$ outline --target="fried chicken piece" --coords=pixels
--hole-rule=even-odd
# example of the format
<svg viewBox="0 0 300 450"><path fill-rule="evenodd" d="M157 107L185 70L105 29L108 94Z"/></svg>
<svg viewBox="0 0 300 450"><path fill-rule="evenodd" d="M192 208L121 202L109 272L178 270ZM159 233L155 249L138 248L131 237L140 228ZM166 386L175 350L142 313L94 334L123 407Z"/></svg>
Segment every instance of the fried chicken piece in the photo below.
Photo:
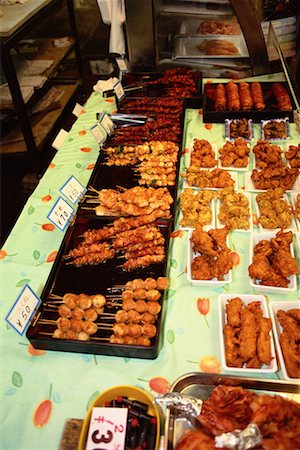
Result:
<svg viewBox="0 0 300 450"><path fill-rule="evenodd" d="M215 158L215 154L211 145L207 140L202 139L200 140L195 138L194 140L192 153L191 154L191 163L189 164L200 167L209 168L217 166L217 161Z"/></svg>
<svg viewBox="0 0 300 450"><path fill-rule="evenodd" d="M273 188L275 189L270 189L266 192L259 193L256 197L256 201L258 205L260 212L259 222L264 228L268 228L272 229L277 228L282 228L282 229L290 227L292 219L292 212L291 207L284 197L283 199L284 191L282 188Z"/></svg>
<svg viewBox="0 0 300 450"><path fill-rule="evenodd" d="M224 386L220 385L214 389L209 399L203 401L202 409L198 419L202 426L209 432L215 436L238 429L244 429L250 423L253 412L250 406L257 395L253 392L248 391L240 387Z"/></svg>
<svg viewBox="0 0 300 450"><path fill-rule="evenodd" d="M273 168L268 167L263 169L259 171L256 169L252 170L251 178L253 182L256 189L261 189L263 190L277 187L281 187L286 190L291 190L300 172L299 169L293 168Z"/></svg>
<svg viewBox="0 0 300 450"><path fill-rule="evenodd" d="M293 317L282 310L277 311L277 317L280 324L284 331L287 332L290 337L295 340L296 343L300 343L300 327L296 320Z"/></svg>
<svg viewBox="0 0 300 450"><path fill-rule="evenodd" d="M291 167L298 168L300 168L300 144L297 145L299 146L290 145L288 150L285 153L285 157L289 162Z"/></svg>
<svg viewBox="0 0 300 450"><path fill-rule="evenodd" d="M242 367L243 363L243 361L239 356L238 352L239 342L237 338L236 337L236 332L234 328L230 325L227 323L224 327L223 331L224 335L225 352L226 362L229 367Z"/></svg>
<svg viewBox="0 0 300 450"><path fill-rule="evenodd" d="M288 316L290 316L300 324L300 308L293 308L286 311L286 312Z"/></svg>
<svg viewBox="0 0 300 450"><path fill-rule="evenodd" d="M270 272L269 276L263 280L262 279L259 283L260 285L264 285L276 287L288 287L289 283L289 280L281 275L276 273L273 269Z"/></svg>
<svg viewBox="0 0 300 450"><path fill-rule="evenodd" d="M228 252L230 251L226 244L226 239L229 231L227 227L223 227L225 228L220 228L212 229L208 231L209 236L212 238L220 249L226 252Z"/></svg>
<svg viewBox="0 0 300 450"><path fill-rule="evenodd" d="M276 237L275 238L271 238L270 243L271 247L275 250L278 250L279 248L283 249L287 251L290 251L290 245L293 241L293 235L292 231L285 232L281 230L280 231L276 233Z"/></svg>
<svg viewBox="0 0 300 450"><path fill-rule="evenodd" d="M226 142L219 150L220 158L222 167L228 167L232 166L237 167L246 167L248 163L248 158L250 150L245 140L241 138L237 138L234 142Z"/></svg>
<svg viewBox="0 0 300 450"><path fill-rule="evenodd" d="M271 144L267 141L260 139L253 148L253 152L255 156L256 162L256 167L261 169L269 167L284 167L284 163L281 156L283 152L281 148L277 145Z"/></svg>
<svg viewBox="0 0 300 450"><path fill-rule="evenodd" d="M263 317L263 312L261 308L261 302L259 301L252 301L254 302L250 302L246 307L247 309L253 313L257 322Z"/></svg>
<svg viewBox="0 0 300 450"><path fill-rule="evenodd" d="M271 266L267 257L261 254L258 254L253 256L253 260L252 264L248 267L249 277L255 280L264 280L268 278L273 271Z"/></svg>
<svg viewBox="0 0 300 450"><path fill-rule="evenodd" d="M266 240L261 240L255 245L254 250L254 254L256 255L260 254L259 255L267 256L266 257L272 254L273 250L271 247L270 241Z"/></svg>
<svg viewBox="0 0 300 450"><path fill-rule="evenodd" d="M294 378L300 378L300 346L296 342L294 338L288 332L284 331L280 336L280 343L285 364L287 372L289 377ZM298 335L298 341L299 339L299 333Z"/></svg>
<svg viewBox="0 0 300 450"><path fill-rule="evenodd" d="M191 265L192 278L198 280L210 280L214 277L213 276L211 272L211 259L206 257L208 256L206 255L201 255L194 258Z"/></svg>
<svg viewBox="0 0 300 450"><path fill-rule="evenodd" d="M193 248L194 252L198 252L204 254L216 256L218 254L216 250L215 244L213 239L208 233L204 231L200 228L196 228L193 232L192 234L191 241L193 245Z"/></svg>
<svg viewBox="0 0 300 450"><path fill-rule="evenodd" d="M272 266L273 268L276 272L284 277L288 277L292 275L295 275L299 273L299 270L296 263L295 258L293 258L290 252L291 251L286 251L285 249L279 248L274 256L272 256L271 260Z"/></svg>
<svg viewBox="0 0 300 450"><path fill-rule="evenodd" d="M253 368L260 369L261 367L261 363L259 359L257 354L255 354L252 358L248 360L246 364L246 368Z"/></svg>
<svg viewBox="0 0 300 450"><path fill-rule="evenodd" d="M242 310L241 319L242 317L241 323L241 327L239 335L239 347L240 345L239 353L241 357L244 361L247 361L255 356L256 352L257 335L258 329L254 314L246 308Z"/></svg>
<svg viewBox="0 0 300 450"><path fill-rule="evenodd" d="M272 328L271 319L262 317L258 323L259 327L257 341L257 353L260 363L263 364L270 365L272 360L271 351L271 341L270 332Z"/></svg>
<svg viewBox="0 0 300 450"><path fill-rule="evenodd" d="M227 318L227 322L230 326L235 327L240 327L241 323L241 315L243 304L242 300L238 297L236 297L229 300L228 301L225 306Z"/></svg>
<svg viewBox="0 0 300 450"><path fill-rule="evenodd" d="M224 275L228 273L233 267L233 261L228 251L221 251L216 258L215 258L211 267L211 272L213 276L213 278L217 278L219 280L224 280Z"/></svg>
<svg viewBox="0 0 300 450"><path fill-rule="evenodd" d="M215 450L214 440L211 436L198 429L194 429L186 431L180 439L175 448L175 450Z"/></svg>

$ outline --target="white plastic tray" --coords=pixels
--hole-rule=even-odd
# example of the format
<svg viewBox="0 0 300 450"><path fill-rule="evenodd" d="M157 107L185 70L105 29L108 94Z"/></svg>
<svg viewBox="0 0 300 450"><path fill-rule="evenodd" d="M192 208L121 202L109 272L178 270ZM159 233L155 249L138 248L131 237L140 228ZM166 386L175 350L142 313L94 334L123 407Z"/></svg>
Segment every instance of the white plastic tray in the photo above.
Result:
<svg viewBox="0 0 300 450"><path fill-rule="evenodd" d="M234 191L237 192L242 192L247 198L249 202L249 210L250 214L249 221L249 229L245 230L246 229L233 229L232 231L244 232L248 233L253 231L253 216L252 209L251 196L249 193L242 191ZM221 203L219 199L216 199L216 212L215 210L216 218L216 226L217 228L221 228L225 226L225 224L221 223L218 218L218 216L220 208Z"/></svg>
<svg viewBox="0 0 300 450"><path fill-rule="evenodd" d="M185 178L184 179L183 184L183 188L186 188L191 187L194 189L200 189L215 190L217 191L223 189L225 188L216 188L202 187L190 186L187 182ZM226 170L231 173L230 174L231 177L234 182L234 189L238 189L238 173L234 171L229 171L228 169L224 169L222 170ZM214 170L212 169L201 169L204 170Z"/></svg>
<svg viewBox="0 0 300 450"><path fill-rule="evenodd" d="M283 330L276 316L277 312L280 310L287 311L293 308L300 308L300 302L284 301L280 302L270 302L269 305L270 315L272 322L273 331L275 342L277 354L279 359L280 367L282 371L283 376L285 380L296 382L300 382L300 378L293 378L289 376L287 372L279 339L280 334Z"/></svg>
<svg viewBox="0 0 300 450"><path fill-rule="evenodd" d="M290 226L288 228L284 228L285 231L291 231L295 232L297 229L295 220L292 215ZM261 224L262 223L258 223L258 226L261 231L266 232L276 232L280 231L281 228L277 228L273 229L264 228ZM254 200L254 211L257 216L258 220L260 216L260 211L259 206L256 199L257 195L256 193ZM292 208L292 206L287 195L285 194L284 193L283 198L290 208Z"/></svg>
<svg viewBox="0 0 300 450"><path fill-rule="evenodd" d="M226 370L228 370L242 374L245 373L273 373L277 371L277 364L274 344L273 340L272 331L270 331L271 340L270 341L271 350L271 354L273 358L270 365L262 365L261 369L255 368L248 368L244 367L240 368L232 367L228 366L226 362L225 351L225 347L223 331L225 324L227 323L225 306L228 301L233 298L239 297L246 306L253 301L257 301L261 302L261 307L263 311L263 317L269 318L269 315L265 295L247 294L219 294L219 317L220 339L221 359L222 367Z"/></svg>
<svg viewBox="0 0 300 450"><path fill-rule="evenodd" d="M249 172L245 172L245 190L249 192L262 192L265 190L256 189L253 182L251 178L252 173L250 170ZM296 180L291 190L287 190L286 192L300 192L300 175L299 175Z"/></svg>
<svg viewBox="0 0 300 450"><path fill-rule="evenodd" d="M260 133L261 139L263 139L270 142L271 144L272 142L276 143L280 142L285 141L290 138L290 133L289 120L287 117L283 119L278 118L278 119L261 120L261 128ZM284 121L283 122L285 123L285 127L286 137L278 138L273 138L269 139L265 137L264 126L271 121L280 122Z"/></svg>
<svg viewBox="0 0 300 450"><path fill-rule="evenodd" d="M236 120L240 120L238 119L225 119L225 139L231 141L233 141L237 138L231 138L230 135L230 124ZM254 132L252 119L246 119L248 120L248 124L250 131L250 137L247 139L243 137L242 137L245 141L250 142L254 137Z"/></svg>
<svg viewBox="0 0 300 450"><path fill-rule="evenodd" d="M210 203L210 207L212 212L212 221L208 224L202 227L205 232L215 227L216 213L215 206L215 202L213 198ZM193 227L188 227L186 226L184 227L180 225L180 221L182 220L183 216L181 209L180 208L179 219L179 228L185 230L192 230L195 228ZM194 189L194 196L199 191Z"/></svg>
<svg viewBox="0 0 300 450"><path fill-rule="evenodd" d="M222 286L228 283L231 283L232 279L232 273L231 275L232 270L230 270L228 274L224 275L224 280L219 280L215 279L209 280L196 280L192 278L191 265L194 258L200 255L199 253L194 253L193 251L191 239L192 235L192 230L190 230L188 236L189 241L188 242L188 248L187 271L187 279L192 285L199 286L209 286L213 287ZM228 235L226 240L227 246L229 246L228 239Z"/></svg>
<svg viewBox="0 0 300 450"><path fill-rule="evenodd" d="M250 277L250 285L255 289L263 292L276 293L287 293L296 291L297 287L297 279L295 274L287 278L290 282L287 288L270 286L258 284ZM269 240L276 237L276 232L264 232L258 233L254 232L251 234L250 247L250 260L249 265L252 264L253 260L254 247L259 241L264 240ZM294 251L292 243L290 247L292 257L294 257Z"/></svg>
<svg viewBox="0 0 300 450"><path fill-rule="evenodd" d="M187 167L189 167L191 164L191 158L194 147L194 139L199 139L197 138L193 138L193 140L192 140L188 150L188 153L186 153L185 159ZM215 155L215 158L217 161L216 165L214 167L210 168L202 167L201 165L201 168L205 169L209 169L213 170L213 169L218 167L218 157L217 144L213 143L210 143L212 147L212 149Z"/></svg>

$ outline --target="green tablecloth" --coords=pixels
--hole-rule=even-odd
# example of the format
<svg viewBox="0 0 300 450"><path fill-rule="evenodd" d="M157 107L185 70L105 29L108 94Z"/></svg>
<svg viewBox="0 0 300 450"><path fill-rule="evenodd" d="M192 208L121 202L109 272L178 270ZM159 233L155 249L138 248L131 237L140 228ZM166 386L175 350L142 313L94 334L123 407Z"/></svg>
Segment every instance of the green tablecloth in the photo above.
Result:
<svg viewBox="0 0 300 450"><path fill-rule="evenodd" d="M27 202L11 233L0 252L1 276L1 387L2 395L0 447L6 450L58 449L65 421L69 418L84 418L89 404L98 393L111 386L125 384L136 385L153 393L166 392L175 379L185 373L195 371L226 373L221 369L220 356L218 310L218 295L223 292L242 294L255 292L250 288L248 273L250 235L246 233L232 233L231 241L235 250L240 256L240 264L234 269L232 282L222 288L199 288L189 284L186 277L188 233L176 230L171 239L168 273L170 286L165 302L166 314L163 335L163 347L156 361L104 356L34 350L25 337L20 336L3 320L26 283L40 296L64 234L50 225L47 215L60 194L59 189L72 174L83 184L87 185L98 154L98 145L88 130L95 122L96 111L113 111L116 105L109 99L105 100L98 94L93 93L85 106L85 111L74 124L67 139L57 153L39 184ZM188 147L194 137L206 139L219 144L224 140L224 126L215 124L209 125L203 123L201 111L186 110L184 147ZM209 298L209 312L198 308L197 303L198 298ZM283 297L288 300L299 300L299 278L298 290ZM299 143L299 137L291 123L292 143ZM268 301L281 300L283 295L267 294ZM281 372L264 376L264 378L281 378ZM244 187L244 175L239 174L239 186ZM181 167L184 168L186 155L182 156ZM258 138L258 124L255 128L255 139Z"/></svg>

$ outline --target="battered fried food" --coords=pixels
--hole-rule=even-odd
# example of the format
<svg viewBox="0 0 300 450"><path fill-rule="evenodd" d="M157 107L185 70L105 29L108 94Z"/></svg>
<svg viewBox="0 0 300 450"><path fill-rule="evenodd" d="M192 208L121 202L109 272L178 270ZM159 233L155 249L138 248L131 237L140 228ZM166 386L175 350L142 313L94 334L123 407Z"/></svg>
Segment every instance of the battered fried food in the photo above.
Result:
<svg viewBox="0 0 300 450"><path fill-rule="evenodd" d="M300 352L299 345L295 341L287 332L283 332L280 336L280 343L287 372L289 377L294 378L300 378Z"/></svg>
<svg viewBox="0 0 300 450"><path fill-rule="evenodd" d="M295 209L294 214L297 220L298 219L300 222L300 194L297 194L295 205Z"/></svg>
<svg viewBox="0 0 300 450"><path fill-rule="evenodd" d="M239 335L239 353L243 360L246 361L254 357L256 353L257 329L257 325L254 314L246 308L242 310L242 314L241 327Z"/></svg>
<svg viewBox="0 0 300 450"><path fill-rule="evenodd" d="M203 226L211 223L212 219L211 201L214 197L214 193L211 191L201 190L203 191L196 191L190 188L189 188L182 191L180 195L180 208L183 216L180 222L180 226L185 227L190 227L195 228L197 223Z"/></svg>
<svg viewBox="0 0 300 450"><path fill-rule="evenodd" d="M194 429L186 431L180 439L176 446L176 450L215 450L214 440L211 436L198 429Z"/></svg>
<svg viewBox="0 0 300 450"><path fill-rule="evenodd" d="M236 332L234 328L230 325L226 324L223 331L224 335L225 352L226 362L229 367L242 367L243 363L243 360L239 356L238 350L239 346L239 342L236 336Z"/></svg>
<svg viewBox="0 0 300 450"><path fill-rule="evenodd" d="M288 287L290 280L287 278L300 272L299 269L294 258L292 256L290 252L290 245L292 241L292 232L287 232L279 231L275 238L271 238L268 246L266 240L260 241L254 248L254 254L252 264L248 267L249 275L257 284L279 287Z"/></svg>
<svg viewBox="0 0 300 450"><path fill-rule="evenodd" d="M230 173L225 170L216 168L211 171L210 170L200 169L199 167L191 165L182 175L186 180L189 186L192 186L200 188L223 188L229 185L234 185L235 181L231 177Z"/></svg>
<svg viewBox="0 0 300 450"><path fill-rule="evenodd" d="M300 168L300 144L299 142L298 146L290 145L288 149L285 153L285 157L289 162L290 166L296 168Z"/></svg>
<svg viewBox="0 0 300 450"><path fill-rule="evenodd" d="M273 188L280 187L286 190L292 189L295 182L300 172L299 169L293 168L268 167L259 171L255 169L252 171L251 178L254 184L255 189L263 190Z"/></svg>
<svg viewBox="0 0 300 450"><path fill-rule="evenodd" d="M253 148L253 152L255 156L256 163L256 167L261 169L266 168L273 168L278 167L280 168L285 167L282 157L283 151L280 146L274 144L270 144L269 142L259 139Z"/></svg>
<svg viewBox="0 0 300 450"><path fill-rule="evenodd" d="M286 312L280 309L277 313L277 317L279 322L281 326L284 330L297 344L300 343L300 327L297 321L291 315Z"/></svg>
<svg viewBox="0 0 300 450"><path fill-rule="evenodd" d="M242 308L243 304L241 299L238 297L236 297L231 299L226 303L226 307L227 323L233 327L240 327L241 323L241 316Z"/></svg>
<svg viewBox="0 0 300 450"><path fill-rule="evenodd" d="M196 46L200 52L206 55L237 55L240 53L237 48L234 44L233 42L223 39L206 39Z"/></svg>
<svg viewBox="0 0 300 450"><path fill-rule="evenodd" d="M236 141L231 142L229 141L224 144L219 150L220 158L222 167L228 167L232 166L238 168L247 167L249 160L250 149L245 140L240 137L235 140Z"/></svg>
<svg viewBox="0 0 300 450"><path fill-rule="evenodd" d="M194 138L193 147L191 155L191 160L190 165L192 165L200 167L209 168L217 166L217 161L215 158L215 153L211 145L207 140L201 139L202 140Z"/></svg>
<svg viewBox="0 0 300 450"><path fill-rule="evenodd" d="M272 229L279 228L283 229L291 227L292 217L292 210L287 200L283 198L285 190L281 188L273 188L275 189L270 189L265 192L259 193L256 197L256 201L259 207L260 213L258 220L264 229L265 228Z"/></svg>
<svg viewBox="0 0 300 450"><path fill-rule="evenodd" d="M203 231L201 227L198 227L193 231L191 240L193 244L193 250L196 252L202 253L203 254L217 256L217 250L215 244L213 240L207 232Z"/></svg>
<svg viewBox="0 0 300 450"><path fill-rule="evenodd" d="M287 138L287 129L286 122L283 120L269 120L263 127L264 138L268 140L283 138Z"/></svg>
<svg viewBox="0 0 300 450"><path fill-rule="evenodd" d="M240 119L235 119L230 122L229 129L229 137L232 139L240 138L249 139L251 138L251 130L250 128L248 119L244 118Z"/></svg>
<svg viewBox="0 0 300 450"><path fill-rule="evenodd" d="M270 336L270 332L272 328L271 321L269 318L261 318L259 321L259 328L257 340L257 353L259 361L263 364L269 365L270 364L272 360L270 343L271 339Z"/></svg>
<svg viewBox="0 0 300 450"><path fill-rule="evenodd" d="M219 221L227 227L231 229L244 229L246 230L250 228L250 207L248 199L243 193L235 193L233 186L229 186L222 190L217 196L220 200L220 206L218 216Z"/></svg>

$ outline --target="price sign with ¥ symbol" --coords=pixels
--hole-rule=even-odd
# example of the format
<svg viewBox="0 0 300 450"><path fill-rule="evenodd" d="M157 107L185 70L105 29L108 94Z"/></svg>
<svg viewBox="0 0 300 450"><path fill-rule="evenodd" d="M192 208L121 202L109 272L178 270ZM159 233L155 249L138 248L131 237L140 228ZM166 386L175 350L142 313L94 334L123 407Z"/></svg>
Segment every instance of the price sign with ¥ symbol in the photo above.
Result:
<svg viewBox="0 0 300 450"><path fill-rule="evenodd" d="M99 123L104 129L109 136L112 134L115 127L114 123L108 115L107 113L102 113L99 119Z"/></svg>
<svg viewBox="0 0 300 450"><path fill-rule="evenodd" d="M61 197L59 197L47 217L53 224L61 230L64 231L74 213L74 209Z"/></svg>
<svg viewBox="0 0 300 450"><path fill-rule="evenodd" d="M72 175L62 187L59 191L66 196L73 204L76 204L83 196L86 191L86 188L73 176Z"/></svg>
<svg viewBox="0 0 300 450"><path fill-rule="evenodd" d="M97 124L91 127L90 130L93 136L96 140L99 145L101 145L105 142L106 136L104 135L102 130L98 123Z"/></svg>
<svg viewBox="0 0 300 450"><path fill-rule="evenodd" d="M86 445L86 450L125 450L125 443L127 420L128 408L93 407Z"/></svg>
<svg viewBox="0 0 300 450"><path fill-rule="evenodd" d="M125 97L125 93L122 85L120 81L118 81L113 87L116 96L118 100L119 101L120 101Z"/></svg>
<svg viewBox="0 0 300 450"><path fill-rule="evenodd" d="M39 297L35 294L28 284L26 284L12 307L6 317L6 321L22 336L30 320L38 306L41 301Z"/></svg>

